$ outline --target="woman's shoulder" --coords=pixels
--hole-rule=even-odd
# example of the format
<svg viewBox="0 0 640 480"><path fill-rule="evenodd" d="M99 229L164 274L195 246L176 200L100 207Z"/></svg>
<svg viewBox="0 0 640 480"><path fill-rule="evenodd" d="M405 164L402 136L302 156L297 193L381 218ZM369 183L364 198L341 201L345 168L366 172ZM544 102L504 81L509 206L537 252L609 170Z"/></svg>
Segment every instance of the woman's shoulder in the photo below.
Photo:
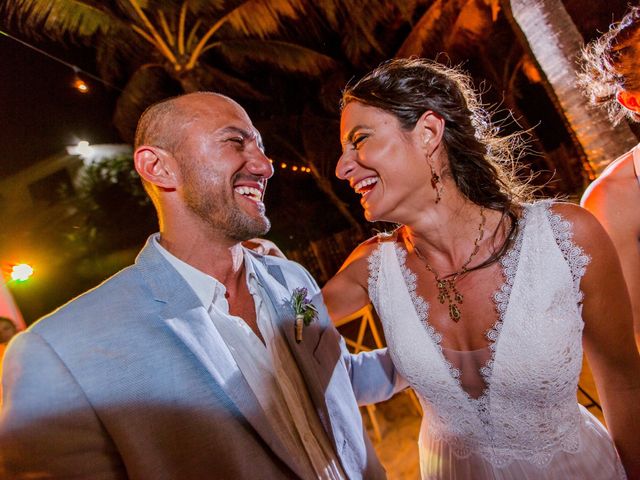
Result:
<svg viewBox="0 0 640 480"><path fill-rule="evenodd" d="M607 234L597 218L590 212L586 209L576 204L562 201L552 201L548 200L539 203L549 210L550 219L555 230L562 234L568 234L573 242L584 250L585 252L590 253L605 241L608 243L609 239Z"/></svg>
<svg viewBox="0 0 640 480"><path fill-rule="evenodd" d="M401 227L390 232L385 232L379 233L369 238L358 245L354 249L345 261L341 269L342 270L348 267L352 267L356 265L367 265L370 257L378 251L385 244L392 244L398 241L401 229Z"/></svg>

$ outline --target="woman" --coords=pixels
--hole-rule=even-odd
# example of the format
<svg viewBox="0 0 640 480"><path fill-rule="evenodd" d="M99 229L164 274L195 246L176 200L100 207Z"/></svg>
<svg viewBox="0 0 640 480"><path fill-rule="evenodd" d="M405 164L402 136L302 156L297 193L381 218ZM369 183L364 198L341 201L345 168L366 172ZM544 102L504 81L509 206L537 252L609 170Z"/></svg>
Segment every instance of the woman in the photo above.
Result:
<svg viewBox="0 0 640 480"><path fill-rule="evenodd" d="M606 233L589 213L574 205L548 202L526 203L523 189L515 186L500 166L511 140L497 138L470 87L469 79L457 71L423 59L400 59L385 63L344 91L341 125L343 151L335 172L361 194L366 220L393 222L402 225L392 233L375 237L358 246L323 291L331 316L336 320L372 302L379 314L394 363L419 395L425 413L419 441L423 479L603 479L625 478L616 446L630 479L640 477L640 361L631 336L631 311L618 258ZM611 438L603 426L576 401L577 380L581 369L583 341L599 389Z"/></svg>
<svg viewBox="0 0 640 480"><path fill-rule="evenodd" d="M640 211L632 206L640 205L640 144L611 163L594 183L590 185L580 203L596 216L610 236L620 257L632 304L636 342L640 345ZM608 32L588 45L585 51L585 70L582 82L593 104L606 108L613 122L618 123L626 117L633 122L640 121L640 7L632 7L620 22L613 25Z"/></svg>

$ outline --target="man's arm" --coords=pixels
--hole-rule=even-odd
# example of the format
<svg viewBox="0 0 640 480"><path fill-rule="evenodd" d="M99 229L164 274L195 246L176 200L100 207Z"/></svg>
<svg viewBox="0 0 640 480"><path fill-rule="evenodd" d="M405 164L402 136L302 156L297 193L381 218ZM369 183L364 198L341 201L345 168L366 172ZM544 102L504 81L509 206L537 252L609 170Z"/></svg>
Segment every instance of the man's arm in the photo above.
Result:
<svg viewBox="0 0 640 480"><path fill-rule="evenodd" d="M119 456L79 385L55 352L45 340L36 333L28 331L15 337L7 350L4 360L2 383L3 387L3 400L0 412L0 478L22 479L43 478L89 478L112 479L127 478Z"/></svg>

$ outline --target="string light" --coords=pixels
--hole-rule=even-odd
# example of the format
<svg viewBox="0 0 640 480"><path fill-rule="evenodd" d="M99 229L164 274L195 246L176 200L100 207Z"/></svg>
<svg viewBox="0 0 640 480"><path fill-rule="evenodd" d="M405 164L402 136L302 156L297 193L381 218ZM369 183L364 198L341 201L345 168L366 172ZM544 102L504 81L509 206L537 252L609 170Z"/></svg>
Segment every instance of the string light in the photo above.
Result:
<svg viewBox="0 0 640 480"><path fill-rule="evenodd" d="M5 36L49 58L70 68L74 71L74 79L72 86L80 92L85 93L89 93L89 85L77 75L80 73L86 77L90 78L106 86L122 92L122 89L104 80L99 77L81 69L78 67L40 49L4 31L0 30L0 34Z"/></svg>
<svg viewBox="0 0 640 480"><path fill-rule="evenodd" d="M309 167L303 166L293 165L289 165L285 162L281 162L279 166L280 166L281 169L285 170L289 168L290 169L295 172L310 173L311 173L311 169Z"/></svg>
<svg viewBox="0 0 640 480"><path fill-rule="evenodd" d="M74 88L82 94L88 93L90 89L89 88L88 84L79 76L79 69L75 68L73 68L74 72L74 79L72 84Z"/></svg>

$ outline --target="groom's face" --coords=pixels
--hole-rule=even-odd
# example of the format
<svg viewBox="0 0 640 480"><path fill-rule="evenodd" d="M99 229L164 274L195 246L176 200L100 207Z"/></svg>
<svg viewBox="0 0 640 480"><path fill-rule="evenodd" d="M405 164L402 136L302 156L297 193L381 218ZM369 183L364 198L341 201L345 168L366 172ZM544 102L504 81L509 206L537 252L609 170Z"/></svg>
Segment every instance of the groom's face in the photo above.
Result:
<svg viewBox="0 0 640 480"><path fill-rule="evenodd" d="M266 234L271 224L265 214L264 195L268 179L273 175L273 166L265 155L260 134L252 124L245 110L230 99L212 95L198 95L187 98L193 119L184 131L185 137L175 155L178 161L181 179L180 193L189 210L212 228L235 241L241 241Z"/></svg>

